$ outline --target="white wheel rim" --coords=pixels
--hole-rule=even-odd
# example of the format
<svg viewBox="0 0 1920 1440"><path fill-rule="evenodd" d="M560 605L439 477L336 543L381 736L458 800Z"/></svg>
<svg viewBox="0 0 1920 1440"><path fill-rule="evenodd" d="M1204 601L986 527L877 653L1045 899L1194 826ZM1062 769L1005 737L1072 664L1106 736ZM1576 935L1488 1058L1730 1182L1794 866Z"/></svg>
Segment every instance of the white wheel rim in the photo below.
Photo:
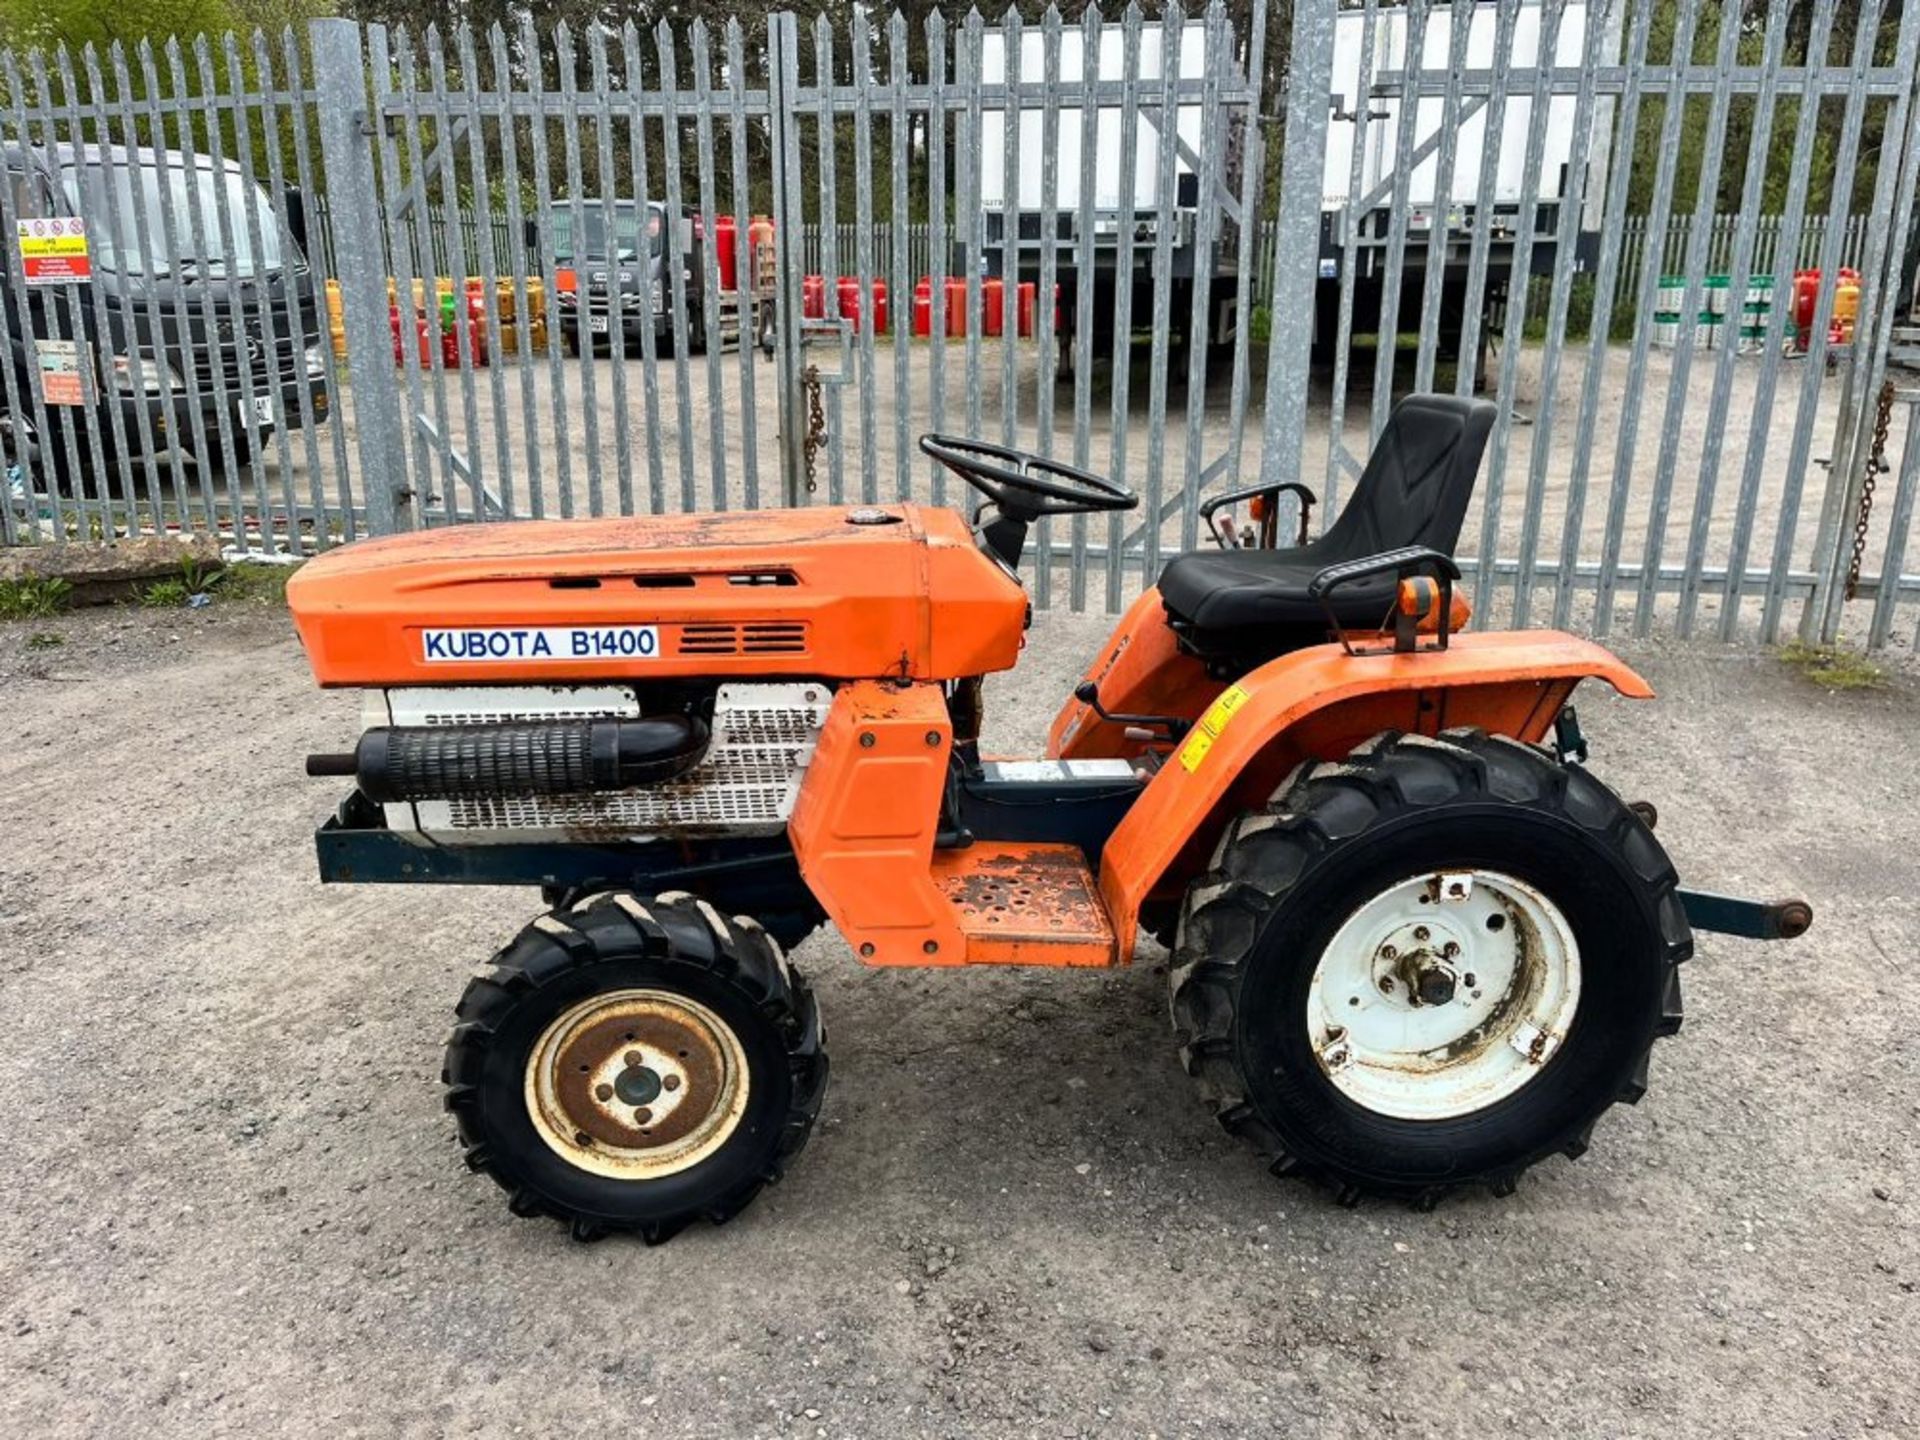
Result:
<svg viewBox="0 0 1920 1440"><path fill-rule="evenodd" d="M1559 907L1529 883L1494 870L1426 872L1399 882L1362 904L1341 926L1318 960L1306 1002L1309 1038L1322 1072L1344 1096L1374 1113L1409 1120L1446 1120L1480 1111L1515 1094L1541 1074L1566 1038L1578 1008L1582 980L1578 945Z"/></svg>
<svg viewBox="0 0 1920 1440"><path fill-rule="evenodd" d="M524 1078L525 1104L535 1130L550 1148L575 1167L616 1180L655 1180L691 1167L719 1150L735 1133L746 1108L749 1086L746 1051L732 1029L709 1008L683 995L652 988L605 991L567 1009L545 1029L529 1058Z"/></svg>

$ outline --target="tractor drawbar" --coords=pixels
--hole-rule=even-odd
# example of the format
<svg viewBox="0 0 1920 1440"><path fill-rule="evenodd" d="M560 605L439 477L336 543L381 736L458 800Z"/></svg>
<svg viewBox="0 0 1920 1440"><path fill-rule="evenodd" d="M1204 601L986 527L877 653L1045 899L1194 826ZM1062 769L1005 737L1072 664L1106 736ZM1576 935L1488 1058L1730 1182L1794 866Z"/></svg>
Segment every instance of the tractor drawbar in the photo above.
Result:
<svg viewBox="0 0 1920 1440"><path fill-rule="evenodd" d="M368 799L379 803L496 795L558 795L625 789L675 779L695 767L706 753L711 732L704 721L687 715L664 715L637 720L601 719L532 723L371 728L363 733L354 752L310 754L305 765L308 776L352 776Z"/></svg>

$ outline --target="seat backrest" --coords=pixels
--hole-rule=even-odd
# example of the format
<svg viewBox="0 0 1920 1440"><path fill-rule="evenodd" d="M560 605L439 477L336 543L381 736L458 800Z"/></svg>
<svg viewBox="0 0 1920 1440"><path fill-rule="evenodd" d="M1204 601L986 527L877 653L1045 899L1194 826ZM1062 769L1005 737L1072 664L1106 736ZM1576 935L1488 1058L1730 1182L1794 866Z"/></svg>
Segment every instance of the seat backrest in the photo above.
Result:
<svg viewBox="0 0 1920 1440"><path fill-rule="evenodd" d="M1498 410L1490 402L1448 395L1418 394L1404 398L1394 407L1352 495L1320 544L1328 557L1358 558L1416 544L1451 555L1458 541L1485 447Z"/></svg>

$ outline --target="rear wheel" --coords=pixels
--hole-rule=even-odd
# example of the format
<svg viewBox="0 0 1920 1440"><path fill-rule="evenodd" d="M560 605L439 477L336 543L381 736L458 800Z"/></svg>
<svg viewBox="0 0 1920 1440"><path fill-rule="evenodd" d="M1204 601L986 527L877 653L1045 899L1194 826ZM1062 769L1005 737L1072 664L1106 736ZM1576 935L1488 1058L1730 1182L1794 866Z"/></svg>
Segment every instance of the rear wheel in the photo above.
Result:
<svg viewBox="0 0 1920 1440"><path fill-rule="evenodd" d="M561 1218L579 1240L628 1229L657 1244L697 1218L721 1224L743 1209L806 1143L824 1093L827 1065L818 1011L808 988L764 931L743 916L729 920L689 895L641 899L625 893L603 893L536 919L466 990L447 1052L444 1080L470 1168L487 1173L508 1192L515 1214Z"/></svg>
<svg viewBox="0 0 1920 1440"><path fill-rule="evenodd" d="M1172 976L1172 1007L1186 1065L1212 1097L1221 1123L1265 1153L1276 1172L1325 1180L1348 1202L1370 1193L1428 1203L1450 1188L1480 1181L1506 1192L1522 1170L1551 1154L1580 1155L1601 1112L1644 1093L1651 1042L1680 1026L1678 964L1692 949L1671 863L1641 819L1592 775L1508 738L1455 730L1436 739L1386 734L1339 764L1303 765L1264 809L1236 820L1185 901Z"/></svg>

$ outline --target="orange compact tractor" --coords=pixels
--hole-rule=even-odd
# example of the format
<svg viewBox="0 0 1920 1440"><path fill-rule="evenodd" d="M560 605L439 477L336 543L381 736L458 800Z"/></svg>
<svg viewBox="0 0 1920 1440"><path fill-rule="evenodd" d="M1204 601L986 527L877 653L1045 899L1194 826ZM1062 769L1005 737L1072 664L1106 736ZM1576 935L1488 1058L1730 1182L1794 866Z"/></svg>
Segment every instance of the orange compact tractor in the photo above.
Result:
<svg viewBox="0 0 1920 1440"><path fill-rule="evenodd" d="M324 880L537 885L547 907L471 982L459 1004L443 1077L469 1165L502 1185L516 1214L558 1216L582 1239L629 1229L657 1242L697 1217L724 1222L783 1172L815 1124L828 1072L820 1010L785 951L827 919L868 965L1127 965L1143 930L1172 948L1171 1005L1179 1053L1219 1118L1280 1172L1422 1204L1469 1181L1503 1190L1543 1156L1581 1153L1601 1112L1644 1091L1651 1044L1681 1023L1679 971L1697 927L1773 939L1805 929L1808 910L1682 891L1645 804L1627 804L1588 770L1570 694L1586 678L1647 699L1647 683L1603 648L1561 632L1463 633L1455 546L1493 413L1481 402L1417 396L1399 405L1348 505L1320 538L1278 548L1275 489L1229 495L1205 508L1216 550L1178 556L1124 616L1059 711L1043 758L989 759L980 750L983 677L1015 665L1031 613L1017 571L1028 527L1043 517L1133 509L1136 497L1101 478L1018 450L928 436L921 445L984 497L973 518L916 504L441 528L355 544L315 559L288 586L295 622L319 682L364 691L364 728L351 752L310 757L309 774L351 778L352 789L316 837Z"/></svg>

